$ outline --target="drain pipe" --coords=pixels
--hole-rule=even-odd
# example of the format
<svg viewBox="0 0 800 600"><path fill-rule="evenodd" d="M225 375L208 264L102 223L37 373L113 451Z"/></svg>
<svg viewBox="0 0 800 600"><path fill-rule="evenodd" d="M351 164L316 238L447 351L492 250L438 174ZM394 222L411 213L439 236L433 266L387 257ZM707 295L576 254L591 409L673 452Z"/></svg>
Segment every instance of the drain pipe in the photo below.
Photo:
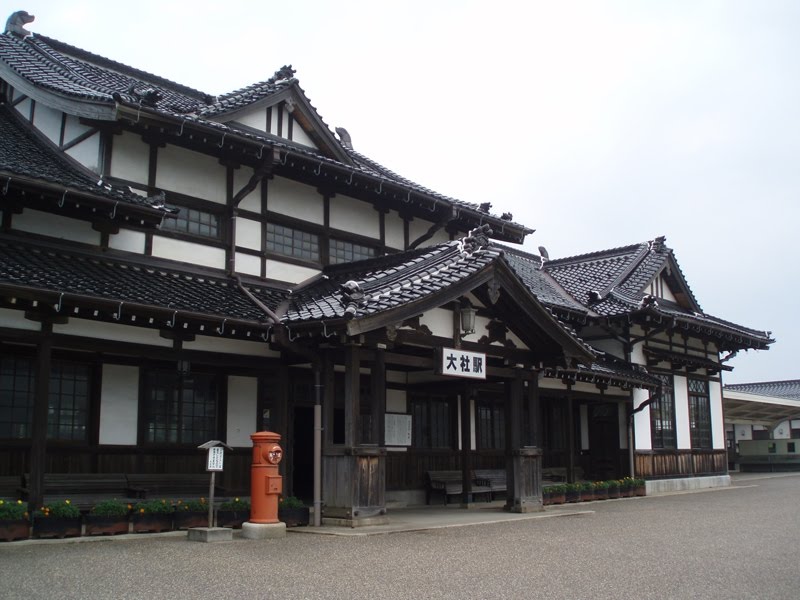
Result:
<svg viewBox="0 0 800 600"><path fill-rule="evenodd" d="M322 486L321 475L322 449L322 398L323 388L321 380L321 366L319 361L315 361L314 366L315 390L314 420L313 455L313 526L318 528L321 524L321 513L322 507L321 490Z"/></svg>

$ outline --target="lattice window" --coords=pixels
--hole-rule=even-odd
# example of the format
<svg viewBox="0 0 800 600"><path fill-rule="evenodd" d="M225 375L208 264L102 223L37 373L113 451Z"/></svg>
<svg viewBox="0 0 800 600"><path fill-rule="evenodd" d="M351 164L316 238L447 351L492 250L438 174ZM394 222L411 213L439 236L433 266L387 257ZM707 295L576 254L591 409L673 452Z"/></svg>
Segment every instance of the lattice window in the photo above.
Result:
<svg viewBox="0 0 800 600"><path fill-rule="evenodd" d="M449 399L441 397L420 397L410 399L410 411L412 415L412 446L416 448L438 449L449 449L453 447L453 405Z"/></svg>
<svg viewBox="0 0 800 600"><path fill-rule="evenodd" d="M651 392L655 400L650 406L652 446L656 449L676 449L676 437L675 420L673 379L671 375L656 374L655 376L661 380L662 384L660 391Z"/></svg>
<svg viewBox="0 0 800 600"><path fill-rule="evenodd" d="M319 246L319 236L315 234L277 224L268 222L266 246L268 251L286 256L315 261L320 261Z"/></svg>
<svg viewBox="0 0 800 600"><path fill-rule="evenodd" d="M35 394L34 365L30 359L15 357L0 357L0 438L22 439L31 437L32 414Z"/></svg>
<svg viewBox="0 0 800 600"><path fill-rule="evenodd" d="M477 438L476 440L478 449L496 449L500 450L505 448L505 413L503 403L499 401L492 401L482 400L477 403L476 409L477 431Z"/></svg>
<svg viewBox="0 0 800 600"><path fill-rule="evenodd" d="M163 230L175 231L207 238L216 239L220 239L220 217L216 214L192 208L181 207L177 207L180 212L173 218L165 218L162 225Z"/></svg>
<svg viewBox="0 0 800 600"><path fill-rule="evenodd" d="M209 374L200 374L182 375L165 371L148 373L146 377L145 394L146 427L145 436L146 441L152 443L183 444L199 444L217 437L218 382L216 376Z"/></svg>
<svg viewBox="0 0 800 600"><path fill-rule="evenodd" d="M49 393L48 430L48 438L62 440L86 440L89 405L90 387L90 370L88 365L54 361L52 367Z"/></svg>
<svg viewBox="0 0 800 600"><path fill-rule="evenodd" d="M708 382L704 380L696 379L688 379L690 430L692 448L711 448L712 444L710 402Z"/></svg>
<svg viewBox="0 0 800 600"><path fill-rule="evenodd" d="M330 264L346 263L375 257L377 251L373 247L362 245L347 241L335 239L330 239L329 244L329 260Z"/></svg>

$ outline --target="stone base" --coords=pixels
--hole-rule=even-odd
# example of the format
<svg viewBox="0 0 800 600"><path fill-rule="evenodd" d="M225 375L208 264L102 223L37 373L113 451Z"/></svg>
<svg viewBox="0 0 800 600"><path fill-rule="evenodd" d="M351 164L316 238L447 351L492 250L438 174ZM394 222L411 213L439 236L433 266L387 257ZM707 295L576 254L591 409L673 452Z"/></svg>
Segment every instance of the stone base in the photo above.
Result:
<svg viewBox="0 0 800 600"><path fill-rule="evenodd" d="M390 523L388 515L376 515L371 517L355 518L348 518L324 517L320 520L322 525L331 526L335 526L355 528L365 526L384 525Z"/></svg>
<svg viewBox="0 0 800 600"><path fill-rule="evenodd" d="M271 524L266 524L246 522L242 524L242 537L249 539L263 539L284 537L286 534L286 525L282 522Z"/></svg>
<svg viewBox="0 0 800 600"><path fill-rule="evenodd" d="M678 478L658 480L648 480L646 484L647 496L655 494L723 487L727 487L731 485L731 479L729 475L720 475L718 476L709 476Z"/></svg>
<svg viewBox="0 0 800 600"><path fill-rule="evenodd" d="M213 542L232 541L232 529L220 527L196 527L187 530L187 538L190 541L205 542Z"/></svg>
<svg viewBox="0 0 800 600"><path fill-rule="evenodd" d="M506 503L503 507L505 511L516 513L527 513L540 512L545 511L541 501L535 500L517 500L519 501Z"/></svg>

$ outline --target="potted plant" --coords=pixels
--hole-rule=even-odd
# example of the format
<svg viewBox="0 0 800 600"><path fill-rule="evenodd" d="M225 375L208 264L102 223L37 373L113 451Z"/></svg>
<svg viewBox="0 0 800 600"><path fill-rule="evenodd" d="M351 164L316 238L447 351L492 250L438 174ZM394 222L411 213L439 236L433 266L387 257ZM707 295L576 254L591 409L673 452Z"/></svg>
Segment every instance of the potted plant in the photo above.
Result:
<svg viewBox="0 0 800 600"><path fill-rule="evenodd" d="M13 501L0 499L0 540L5 541L10 541L18 539L27 539L30 534L30 524L27 504L20 500Z"/></svg>
<svg viewBox="0 0 800 600"><path fill-rule="evenodd" d="M594 487L594 483L586 481L580 483L581 495L581 501L593 501L595 498Z"/></svg>
<svg viewBox="0 0 800 600"><path fill-rule="evenodd" d="M159 500L154 499L139 502L133 506L132 523L134 532L159 532L172 530L172 523L174 510L171 503L164 499Z"/></svg>
<svg viewBox="0 0 800 600"><path fill-rule="evenodd" d="M238 497L222 503L217 513L217 526L221 527L240 528L244 522L249 521L251 508L249 500L243 500Z"/></svg>
<svg viewBox="0 0 800 600"><path fill-rule="evenodd" d="M278 519L286 524L287 527L306 525L309 523L309 508L299 499L293 496L289 496L280 498L278 510Z"/></svg>
<svg viewBox="0 0 800 600"><path fill-rule="evenodd" d="M625 477L619 481L620 487L620 497L631 497L633 494L633 479L629 477Z"/></svg>
<svg viewBox="0 0 800 600"><path fill-rule="evenodd" d="M609 499L608 489L610 484L606 481L596 481L593 485L594 489L595 499L600 500Z"/></svg>
<svg viewBox="0 0 800 600"><path fill-rule="evenodd" d="M208 504L204 497L197 500L178 500L175 505L175 529L181 530L196 527L208 527Z"/></svg>
<svg viewBox="0 0 800 600"><path fill-rule="evenodd" d="M580 502L582 493L582 487L580 483L569 483L565 485L565 501L568 503Z"/></svg>
<svg viewBox="0 0 800 600"><path fill-rule="evenodd" d="M565 501L565 496L566 486L562 484L558 484L556 485L552 485L544 488L545 493L547 493L548 499L547 504L552 505L563 504Z"/></svg>
<svg viewBox="0 0 800 600"><path fill-rule="evenodd" d="M634 496L646 496L646 483L645 479L638 478L634 478L633 482Z"/></svg>
<svg viewBox="0 0 800 600"><path fill-rule="evenodd" d="M113 535L127 533L129 532L129 522L128 518L131 508L130 504L114 499L110 499L99 502L92 507L85 518L85 531L86 535Z"/></svg>
<svg viewBox="0 0 800 600"><path fill-rule="evenodd" d="M33 525L34 534L40 538L52 538L77 537L81 536L82 524L80 510L68 500L45 505L34 512Z"/></svg>
<svg viewBox="0 0 800 600"><path fill-rule="evenodd" d="M614 480L607 481L608 485L608 498L612 499L616 499L620 497L619 481Z"/></svg>

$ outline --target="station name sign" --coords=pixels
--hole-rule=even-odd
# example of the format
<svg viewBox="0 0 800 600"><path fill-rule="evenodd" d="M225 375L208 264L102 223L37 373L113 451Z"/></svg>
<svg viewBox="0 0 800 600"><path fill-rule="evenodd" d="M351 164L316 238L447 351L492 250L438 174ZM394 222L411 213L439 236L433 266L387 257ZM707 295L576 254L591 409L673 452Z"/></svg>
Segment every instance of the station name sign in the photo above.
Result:
<svg viewBox="0 0 800 600"><path fill-rule="evenodd" d="M442 375L475 379L486 379L486 353L481 353L469 352L455 349L442 347L438 349L438 373Z"/></svg>

